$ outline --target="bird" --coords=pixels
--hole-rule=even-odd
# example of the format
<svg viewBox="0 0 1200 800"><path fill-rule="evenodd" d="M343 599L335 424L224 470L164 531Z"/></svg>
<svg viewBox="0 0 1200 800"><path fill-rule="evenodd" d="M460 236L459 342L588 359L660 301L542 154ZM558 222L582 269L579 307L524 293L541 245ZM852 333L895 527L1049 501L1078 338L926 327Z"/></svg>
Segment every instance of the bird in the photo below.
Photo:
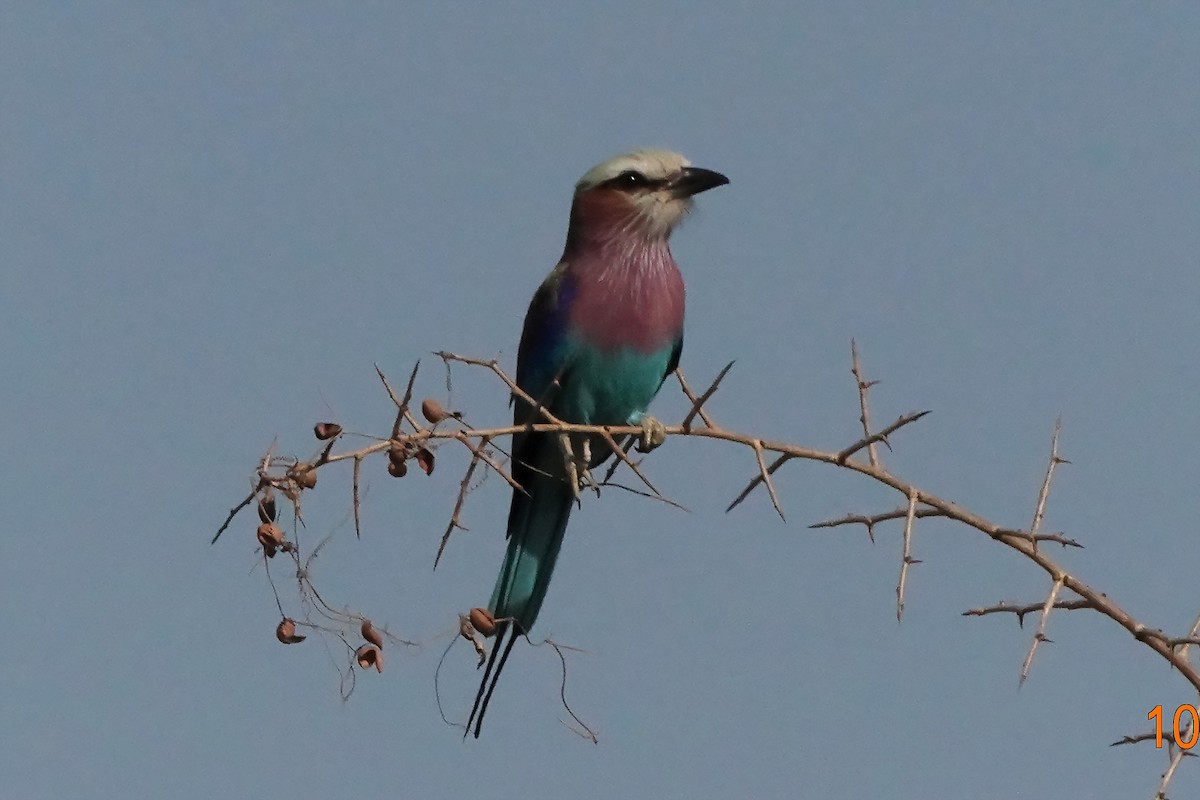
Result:
<svg viewBox="0 0 1200 800"><path fill-rule="evenodd" d="M651 401L679 362L683 341L685 286L668 244L671 233L693 207L693 196L730 182L719 172L693 166L680 153L658 149L641 149L603 161L586 172L575 185L565 245L560 260L534 294L525 317L518 351L515 383L527 399L513 394L515 427L546 421L542 409L566 423L641 427L640 449L648 450L662 442L665 428L646 412ZM479 737L487 706L515 641L532 630L542 606L581 482L612 453L603 438L528 431L514 434L511 467L515 483L507 523L507 548L488 608L496 638L465 730Z"/></svg>

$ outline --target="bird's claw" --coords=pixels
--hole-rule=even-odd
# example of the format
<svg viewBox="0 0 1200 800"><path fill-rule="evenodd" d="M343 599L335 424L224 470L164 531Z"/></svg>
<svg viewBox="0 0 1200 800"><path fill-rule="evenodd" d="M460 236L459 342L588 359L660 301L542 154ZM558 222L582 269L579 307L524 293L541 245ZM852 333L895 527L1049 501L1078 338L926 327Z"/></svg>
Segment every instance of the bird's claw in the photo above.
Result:
<svg viewBox="0 0 1200 800"><path fill-rule="evenodd" d="M642 431L637 443L638 452L648 453L664 443L666 438L666 430L664 425L656 419L647 415L641 419L640 424Z"/></svg>
<svg viewBox="0 0 1200 800"><path fill-rule="evenodd" d="M578 500L581 488L592 487L599 487L590 470L591 450L591 441L586 437L578 440L581 452L577 455L570 436L564 433L560 435L560 443L563 451L568 483L572 488L576 500Z"/></svg>
<svg viewBox="0 0 1200 800"><path fill-rule="evenodd" d="M598 492L598 484L593 475L590 468L592 455L590 438L584 437L580 446L582 451L577 460L575 467L578 478L576 482L576 498L578 498L579 491L584 488L593 488Z"/></svg>

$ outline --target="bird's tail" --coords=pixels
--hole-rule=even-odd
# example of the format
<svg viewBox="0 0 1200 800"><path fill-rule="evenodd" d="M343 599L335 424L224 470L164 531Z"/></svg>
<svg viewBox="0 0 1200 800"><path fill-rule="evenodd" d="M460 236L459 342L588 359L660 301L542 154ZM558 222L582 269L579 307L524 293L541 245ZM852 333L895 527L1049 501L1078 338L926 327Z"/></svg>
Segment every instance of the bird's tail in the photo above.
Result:
<svg viewBox="0 0 1200 800"><path fill-rule="evenodd" d="M526 493L514 492L508 527L509 539L504 561L489 606L497 622L496 639L477 694L467 729L469 733L473 720L475 738L479 736L486 709L515 640L530 630L535 622L546 594L575 498L573 487L561 477L534 471L525 482Z"/></svg>
<svg viewBox="0 0 1200 800"><path fill-rule="evenodd" d="M528 632L535 622L545 597L575 499L573 488L564 477L535 473L525 481L526 493L514 492L508 527L508 546L489 606L497 619L512 619L523 632Z"/></svg>

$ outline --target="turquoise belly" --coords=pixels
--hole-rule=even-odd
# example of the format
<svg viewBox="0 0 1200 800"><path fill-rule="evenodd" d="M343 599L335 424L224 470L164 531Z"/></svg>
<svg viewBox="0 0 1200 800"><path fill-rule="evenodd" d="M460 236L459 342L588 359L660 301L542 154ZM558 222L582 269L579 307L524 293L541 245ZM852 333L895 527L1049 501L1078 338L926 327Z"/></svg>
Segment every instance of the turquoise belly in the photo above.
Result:
<svg viewBox="0 0 1200 800"><path fill-rule="evenodd" d="M567 340L567 361L570 367L560 394L554 404L558 415L566 421L604 425L638 424L660 386L673 349L672 344L650 354L642 353L626 348L605 352Z"/></svg>

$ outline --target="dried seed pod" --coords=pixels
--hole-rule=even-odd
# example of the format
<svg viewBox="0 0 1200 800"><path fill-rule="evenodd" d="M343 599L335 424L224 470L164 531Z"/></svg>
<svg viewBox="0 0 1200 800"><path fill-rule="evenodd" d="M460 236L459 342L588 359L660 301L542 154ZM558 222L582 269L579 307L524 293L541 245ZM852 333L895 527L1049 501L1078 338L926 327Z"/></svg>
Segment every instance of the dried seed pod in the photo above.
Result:
<svg viewBox="0 0 1200 800"><path fill-rule="evenodd" d="M293 644L301 642L305 640L306 636L295 633L295 622L290 618L285 617L279 624L276 629L276 637L281 643L288 644Z"/></svg>
<svg viewBox="0 0 1200 800"><path fill-rule="evenodd" d="M273 523L277 518L277 510L275 498L273 490L269 489L260 497L257 504L257 508L260 519L263 523Z"/></svg>
<svg viewBox="0 0 1200 800"><path fill-rule="evenodd" d="M373 626L369 620L364 619L361 625L361 634L365 640L379 648L384 647L384 642L382 636Z"/></svg>
<svg viewBox="0 0 1200 800"><path fill-rule="evenodd" d="M259 526L256 532L256 537L263 549L267 557L274 557L277 549L285 544L283 531L279 526L272 522L265 522Z"/></svg>
<svg viewBox="0 0 1200 800"><path fill-rule="evenodd" d="M434 471L435 461L434 453L423 447L416 451L415 457L417 462L426 475L430 475Z"/></svg>
<svg viewBox="0 0 1200 800"><path fill-rule="evenodd" d="M388 452L388 457L391 462L396 463L403 463L409 456L409 450L405 443L393 441L389 447Z"/></svg>
<svg viewBox="0 0 1200 800"><path fill-rule="evenodd" d="M324 422L314 425L314 434L318 440L327 440L337 436L343 431L342 427L335 423Z"/></svg>
<svg viewBox="0 0 1200 800"><path fill-rule="evenodd" d="M480 633L486 637L490 637L494 635L496 627L495 617L488 609L477 607L470 610L469 619L472 626Z"/></svg>
<svg viewBox="0 0 1200 800"><path fill-rule="evenodd" d="M274 523L262 523L257 530L257 538L261 544L265 544L269 543L278 546L284 542L284 534L281 528Z"/></svg>
<svg viewBox="0 0 1200 800"><path fill-rule="evenodd" d="M372 644L364 644L355 651L355 659L359 667L363 669L374 667L378 672L382 673L382 654L378 647Z"/></svg>
<svg viewBox="0 0 1200 800"><path fill-rule="evenodd" d="M388 473L394 477L399 478L403 477L408 473L407 465L402 461L391 461L390 459L388 466Z"/></svg>
<svg viewBox="0 0 1200 800"><path fill-rule="evenodd" d="M317 476L315 468L304 464L302 467L298 467L291 472L291 476L297 485L303 489L313 489L317 482Z"/></svg>
<svg viewBox="0 0 1200 800"><path fill-rule="evenodd" d="M436 424L454 415L446 411L437 400L431 397L427 397L422 401L421 408L422 413L425 419L431 423Z"/></svg>

